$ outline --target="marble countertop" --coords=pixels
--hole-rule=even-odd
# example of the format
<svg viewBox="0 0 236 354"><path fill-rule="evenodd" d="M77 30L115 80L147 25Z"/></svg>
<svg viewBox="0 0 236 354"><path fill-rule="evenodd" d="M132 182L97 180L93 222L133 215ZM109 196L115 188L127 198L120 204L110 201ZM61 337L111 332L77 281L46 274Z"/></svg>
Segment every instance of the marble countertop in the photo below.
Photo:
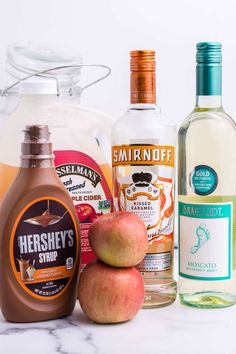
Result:
<svg viewBox="0 0 236 354"><path fill-rule="evenodd" d="M167 307L149 310L141 310L133 320L122 324L110 325L98 325L88 320L77 303L74 313L70 317L58 320L29 324L18 324L8 323L0 316L0 354L52 354L56 353L63 354L174 354L236 354L236 341L234 337L236 333L236 306L223 309L205 310L193 308L181 305L177 299L175 303Z"/></svg>

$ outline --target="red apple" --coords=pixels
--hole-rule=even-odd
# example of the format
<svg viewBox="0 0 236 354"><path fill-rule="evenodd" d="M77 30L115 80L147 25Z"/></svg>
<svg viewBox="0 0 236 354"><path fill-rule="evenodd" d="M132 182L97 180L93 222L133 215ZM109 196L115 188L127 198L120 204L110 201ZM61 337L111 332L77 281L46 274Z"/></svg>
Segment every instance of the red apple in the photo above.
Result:
<svg viewBox="0 0 236 354"><path fill-rule="evenodd" d="M80 276L78 295L81 307L87 316L92 320L99 323L115 323L127 321L133 318L142 306L144 298L144 284L141 274L134 268L116 268L108 266L98 260L86 266Z"/></svg>
<svg viewBox="0 0 236 354"><path fill-rule="evenodd" d="M97 214L92 214L88 219L87 221L90 223L94 222L98 217Z"/></svg>
<svg viewBox="0 0 236 354"><path fill-rule="evenodd" d="M146 227L142 220L136 215L130 212L113 212L115 213L106 214L101 216L92 223L89 232L89 239L90 245L97 257L105 263L115 267L128 267L136 265L142 261L147 251L148 245L148 239Z"/></svg>
<svg viewBox="0 0 236 354"><path fill-rule="evenodd" d="M94 215L96 215L96 211L95 210L90 204L82 203L75 206L77 213L79 219L81 223L88 222L89 222L88 219Z"/></svg>
<svg viewBox="0 0 236 354"><path fill-rule="evenodd" d="M89 217L87 221L90 223L94 222L96 219L102 215L104 214L102 213L95 213L93 214Z"/></svg>

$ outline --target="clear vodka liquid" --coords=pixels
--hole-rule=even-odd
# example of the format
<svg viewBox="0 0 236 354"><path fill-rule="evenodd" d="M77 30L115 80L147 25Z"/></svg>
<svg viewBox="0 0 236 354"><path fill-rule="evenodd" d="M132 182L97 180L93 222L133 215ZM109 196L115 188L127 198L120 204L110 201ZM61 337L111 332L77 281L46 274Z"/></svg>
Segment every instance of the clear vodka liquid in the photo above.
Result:
<svg viewBox="0 0 236 354"><path fill-rule="evenodd" d="M137 214L146 224L149 244L147 253L143 261L137 266L143 277L145 285L145 295L144 308L153 308L168 305L176 299L176 282L173 278L174 226L174 204L175 152L176 129L167 123L160 111L156 106L155 77L155 51L133 51L131 55L131 104L126 114L115 123L112 134L113 193L115 210L120 211L125 210Z"/></svg>

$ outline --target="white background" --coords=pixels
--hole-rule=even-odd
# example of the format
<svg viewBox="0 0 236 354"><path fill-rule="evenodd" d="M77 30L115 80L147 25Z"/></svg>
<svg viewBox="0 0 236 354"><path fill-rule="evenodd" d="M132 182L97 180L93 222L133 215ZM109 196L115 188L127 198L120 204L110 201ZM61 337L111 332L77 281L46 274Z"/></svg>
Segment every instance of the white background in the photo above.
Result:
<svg viewBox="0 0 236 354"><path fill-rule="evenodd" d="M170 120L178 125L191 110L195 100L195 45L197 41L221 41L223 45L223 80L224 106L227 112L236 118L236 92L235 88L236 70L236 0L230 0L127 0L0 0L0 75L3 71L7 45L12 42L29 40L38 41L54 42L71 46L77 51L82 53L85 63L99 63L109 65L112 69L112 75L107 80L88 90L83 96L82 103L110 114L115 118L122 114L129 103L129 50L134 49L155 49L157 53L157 87L158 103ZM83 77L88 79L88 74L84 73ZM1 79L0 86L4 85Z"/></svg>

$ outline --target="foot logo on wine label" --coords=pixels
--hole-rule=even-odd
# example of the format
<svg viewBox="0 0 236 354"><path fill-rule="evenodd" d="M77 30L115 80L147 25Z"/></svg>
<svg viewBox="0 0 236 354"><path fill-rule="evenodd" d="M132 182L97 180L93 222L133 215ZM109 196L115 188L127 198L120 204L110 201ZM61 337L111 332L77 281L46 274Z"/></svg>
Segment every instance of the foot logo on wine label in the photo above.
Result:
<svg viewBox="0 0 236 354"><path fill-rule="evenodd" d="M210 240L211 236L209 231L205 224L201 223L196 229L197 243L193 246L192 246L190 250L191 254L193 254L197 253L202 246L209 240Z"/></svg>

